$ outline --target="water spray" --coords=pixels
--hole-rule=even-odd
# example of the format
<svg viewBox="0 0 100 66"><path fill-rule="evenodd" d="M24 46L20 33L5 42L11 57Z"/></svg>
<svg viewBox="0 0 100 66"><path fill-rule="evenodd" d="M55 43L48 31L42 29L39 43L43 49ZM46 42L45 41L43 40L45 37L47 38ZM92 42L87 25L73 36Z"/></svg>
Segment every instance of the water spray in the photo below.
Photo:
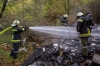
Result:
<svg viewBox="0 0 100 66"><path fill-rule="evenodd" d="M73 39L79 36L77 31L76 28L77 27L70 27L56 26L38 26L34 27L30 27L28 28L34 32L34 33L37 32L36 35L38 33L42 35L45 34L52 35L56 35L60 37L68 38L69 39ZM92 31L91 35L94 36L99 36L100 35L98 31L100 31L98 27L98 30L96 30Z"/></svg>

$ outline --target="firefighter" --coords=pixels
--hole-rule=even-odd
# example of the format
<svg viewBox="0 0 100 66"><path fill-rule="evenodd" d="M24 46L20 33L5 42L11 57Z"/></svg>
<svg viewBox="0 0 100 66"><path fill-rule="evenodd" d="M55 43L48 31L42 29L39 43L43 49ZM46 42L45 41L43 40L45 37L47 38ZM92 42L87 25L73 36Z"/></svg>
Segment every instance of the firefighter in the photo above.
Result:
<svg viewBox="0 0 100 66"><path fill-rule="evenodd" d="M86 22L84 16L82 12L78 12L80 13L77 13L78 23L77 24L77 28L76 26L77 31L79 34L81 40L82 46L82 55L84 59L87 59L88 57L88 48L87 47L88 39L91 35L90 30L87 23ZM81 65L83 65L82 63Z"/></svg>
<svg viewBox="0 0 100 66"><path fill-rule="evenodd" d="M19 45L21 42L21 32L23 32L25 30L23 26L19 26L20 22L21 21L15 20L14 21L12 25L11 23L12 28L12 32L13 32L11 41L13 45L13 48L12 48L10 56L12 56L14 59L17 58L18 51Z"/></svg>
<svg viewBox="0 0 100 66"><path fill-rule="evenodd" d="M66 14L64 15L63 16L60 21L61 21L61 25L64 26L68 26L69 23L67 17L68 19L68 15Z"/></svg>

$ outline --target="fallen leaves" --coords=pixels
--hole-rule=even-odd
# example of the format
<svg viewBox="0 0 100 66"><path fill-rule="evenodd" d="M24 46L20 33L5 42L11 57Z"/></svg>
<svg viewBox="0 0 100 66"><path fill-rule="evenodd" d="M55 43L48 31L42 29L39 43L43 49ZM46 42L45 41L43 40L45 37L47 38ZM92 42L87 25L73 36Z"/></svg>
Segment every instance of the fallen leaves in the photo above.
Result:
<svg viewBox="0 0 100 66"><path fill-rule="evenodd" d="M33 52L33 48L31 44L25 48L29 51L25 52L19 52L18 54L18 58L16 59L12 59L14 58L10 57L11 47L10 45L9 47L7 43L4 43L0 45L0 66L21 66L21 65L28 56Z"/></svg>

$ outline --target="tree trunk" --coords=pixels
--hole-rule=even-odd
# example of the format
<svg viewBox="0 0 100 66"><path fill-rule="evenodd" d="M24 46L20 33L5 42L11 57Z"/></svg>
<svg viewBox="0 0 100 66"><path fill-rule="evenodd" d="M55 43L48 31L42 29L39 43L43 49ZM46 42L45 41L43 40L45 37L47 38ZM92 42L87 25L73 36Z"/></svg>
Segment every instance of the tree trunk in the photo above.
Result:
<svg viewBox="0 0 100 66"><path fill-rule="evenodd" d="M6 6L7 0L4 0L4 1L0 14L0 18L2 18L2 16L5 10Z"/></svg>

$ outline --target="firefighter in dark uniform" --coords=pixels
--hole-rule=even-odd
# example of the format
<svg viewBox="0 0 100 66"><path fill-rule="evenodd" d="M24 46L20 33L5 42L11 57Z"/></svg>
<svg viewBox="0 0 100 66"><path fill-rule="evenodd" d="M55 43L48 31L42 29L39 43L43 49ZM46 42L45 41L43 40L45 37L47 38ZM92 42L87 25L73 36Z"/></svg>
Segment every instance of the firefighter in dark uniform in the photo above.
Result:
<svg viewBox="0 0 100 66"><path fill-rule="evenodd" d="M82 12L79 12L77 15L78 20L77 27L76 26L77 31L79 34L81 40L82 46L82 55L84 59L87 59L88 55L88 48L87 47L88 39L91 35L90 30L87 23L86 22L84 16ZM83 64L80 65L85 66Z"/></svg>
<svg viewBox="0 0 100 66"><path fill-rule="evenodd" d="M64 26L68 26L69 23L67 17L68 19L68 15L66 14L64 15L63 16L60 21L61 21L61 25Z"/></svg>
<svg viewBox="0 0 100 66"><path fill-rule="evenodd" d="M21 42L21 32L23 32L25 30L23 26L19 26L20 22L17 20L15 20L12 25L12 32L13 32L12 36L12 40L11 40L13 44L13 46L10 56L14 57L12 58L17 58L18 51L19 45Z"/></svg>

